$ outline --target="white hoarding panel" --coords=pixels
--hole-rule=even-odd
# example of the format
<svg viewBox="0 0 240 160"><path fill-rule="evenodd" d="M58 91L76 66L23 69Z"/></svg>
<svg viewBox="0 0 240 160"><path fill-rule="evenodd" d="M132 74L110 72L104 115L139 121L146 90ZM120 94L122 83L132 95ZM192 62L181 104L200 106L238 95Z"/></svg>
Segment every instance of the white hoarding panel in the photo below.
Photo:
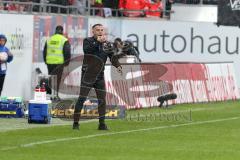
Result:
<svg viewBox="0 0 240 160"><path fill-rule="evenodd" d="M240 43L239 39L240 31L239 27L218 26L212 23L200 23L182 22L160 21L156 21L144 19L145 20L122 20L122 38L132 40L139 48L141 54L140 56L143 62L170 62L174 61L181 62L225 62L234 61L234 68L240 68L240 62L239 53ZM236 74L237 81L239 87L240 85L240 74Z"/></svg>
<svg viewBox="0 0 240 160"><path fill-rule="evenodd" d="M32 63L33 31L33 16L29 15L2 14L0 14L0 33L6 35L8 40L7 42L7 46L13 54L14 58L12 62L8 64L8 68L3 91L2 96L22 96L27 99L31 99L31 81L32 67Z"/></svg>

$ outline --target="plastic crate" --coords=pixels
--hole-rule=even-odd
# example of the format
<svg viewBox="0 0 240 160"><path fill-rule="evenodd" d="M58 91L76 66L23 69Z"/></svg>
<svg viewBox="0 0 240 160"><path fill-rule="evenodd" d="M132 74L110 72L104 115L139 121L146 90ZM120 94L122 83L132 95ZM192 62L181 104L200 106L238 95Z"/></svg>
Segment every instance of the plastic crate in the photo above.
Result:
<svg viewBox="0 0 240 160"><path fill-rule="evenodd" d="M52 102L50 100L42 101L40 101L30 100L28 106L28 123L46 123L46 124L51 122L51 118Z"/></svg>

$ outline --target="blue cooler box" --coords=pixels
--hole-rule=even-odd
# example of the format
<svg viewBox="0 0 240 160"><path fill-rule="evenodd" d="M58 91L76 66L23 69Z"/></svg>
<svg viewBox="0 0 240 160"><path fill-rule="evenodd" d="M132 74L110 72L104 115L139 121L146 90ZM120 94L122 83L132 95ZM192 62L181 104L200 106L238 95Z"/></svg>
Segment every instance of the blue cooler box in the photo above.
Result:
<svg viewBox="0 0 240 160"><path fill-rule="evenodd" d="M51 100L42 101L30 100L28 106L28 123L35 123L33 122L40 123L50 123L51 119L51 116L52 104Z"/></svg>
<svg viewBox="0 0 240 160"><path fill-rule="evenodd" d="M1 97L0 104L0 117L13 118L20 118L24 116L23 108L22 107L22 103L21 99L20 99L17 97L12 98L11 96L11 98L5 97Z"/></svg>

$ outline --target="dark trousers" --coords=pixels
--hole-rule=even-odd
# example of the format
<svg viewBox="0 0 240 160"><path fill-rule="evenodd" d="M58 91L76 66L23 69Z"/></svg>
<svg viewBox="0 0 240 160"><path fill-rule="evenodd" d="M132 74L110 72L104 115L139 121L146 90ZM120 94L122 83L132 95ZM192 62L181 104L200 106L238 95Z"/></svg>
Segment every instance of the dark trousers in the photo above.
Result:
<svg viewBox="0 0 240 160"><path fill-rule="evenodd" d="M57 77L57 86L56 90L57 92L57 96L58 96L60 85L63 72L64 66L65 65L59 64L47 64L48 72L49 75L56 75ZM52 87L54 86L49 86Z"/></svg>
<svg viewBox="0 0 240 160"><path fill-rule="evenodd" d="M80 114L83 107L83 103L84 103L88 95L90 90L93 88L95 89L98 101L98 107L99 119L99 123L104 123L106 111L106 99L105 101L106 96L105 85L105 81L103 77L102 79L98 80L92 83L87 83L82 80L81 79L80 94L78 100L75 106L74 115L74 122L78 122L80 118Z"/></svg>
<svg viewBox="0 0 240 160"><path fill-rule="evenodd" d="M2 91L5 78L5 74L0 74L0 95L1 97L1 93Z"/></svg>

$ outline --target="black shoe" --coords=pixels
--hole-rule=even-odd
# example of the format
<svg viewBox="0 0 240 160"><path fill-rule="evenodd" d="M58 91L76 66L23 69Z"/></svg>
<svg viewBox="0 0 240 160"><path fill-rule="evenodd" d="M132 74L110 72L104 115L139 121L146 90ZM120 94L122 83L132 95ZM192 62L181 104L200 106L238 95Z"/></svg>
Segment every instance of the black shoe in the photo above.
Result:
<svg viewBox="0 0 240 160"><path fill-rule="evenodd" d="M98 130L108 130L108 128L106 124L104 123L100 123L98 127Z"/></svg>
<svg viewBox="0 0 240 160"><path fill-rule="evenodd" d="M79 130L79 125L80 127L79 123L75 123L74 121L72 129L75 130Z"/></svg>
<svg viewBox="0 0 240 160"><path fill-rule="evenodd" d="M61 100L62 99L58 96L57 96L53 98L52 97L52 101L56 102L60 102Z"/></svg>

